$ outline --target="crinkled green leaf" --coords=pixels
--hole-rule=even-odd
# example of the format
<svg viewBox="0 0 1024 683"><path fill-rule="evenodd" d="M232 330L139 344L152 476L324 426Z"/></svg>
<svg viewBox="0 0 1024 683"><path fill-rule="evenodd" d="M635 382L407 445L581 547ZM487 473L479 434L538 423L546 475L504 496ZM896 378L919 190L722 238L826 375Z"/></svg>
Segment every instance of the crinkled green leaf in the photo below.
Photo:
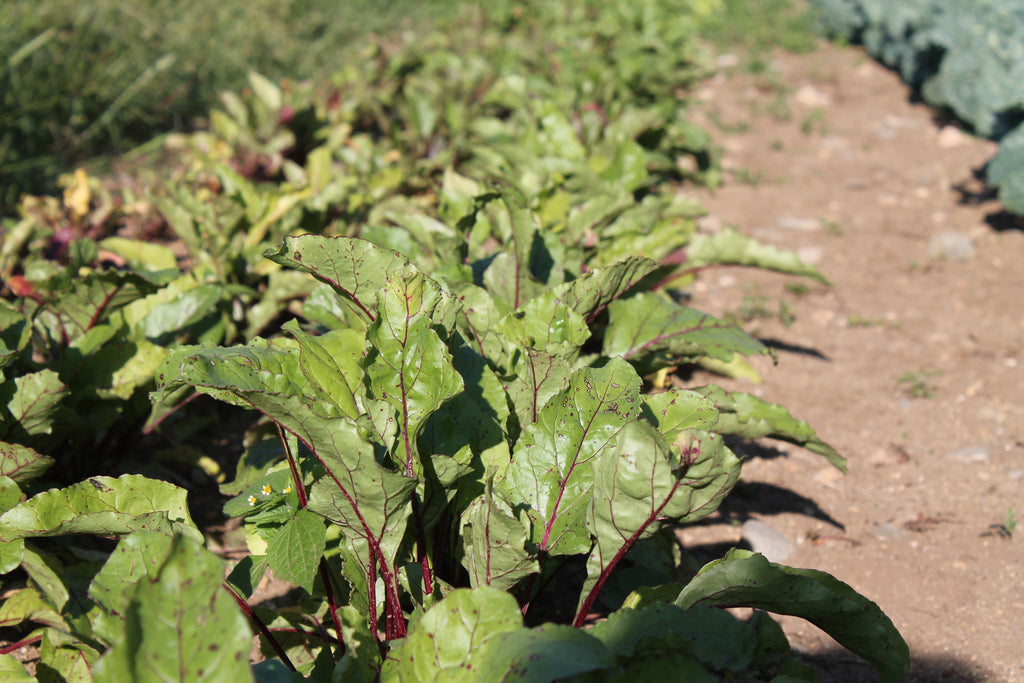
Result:
<svg viewBox="0 0 1024 683"><path fill-rule="evenodd" d="M446 455L463 464L469 463L476 456L485 466L493 470L504 467L509 461L509 446L504 431L510 412L504 388L484 358L467 346L463 345L453 350L452 364L462 378L465 389L447 401L425 422L418 440L419 450L424 453Z"/></svg>
<svg viewBox="0 0 1024 683"><path fill-rule="evenodd" d="M489 683L521 681L527 683L546 683L577 675L609 668L615 664L614 655L598 640L585 631L564 625L546 624L529 630L520 629L497 635L487 642L480 656L481 670L486 674L477 680Z"/></svg>
<svg viewBox="0 0 1024 683"><path fill-rule="evenodd" d="M312 487L308 509L326 517L344 528L347 542L353 544L353 554L364 569L370 567L370 554L393 563L401 538L408 512L407 506L418 481L381 467L376 460L373 444L367 441L353 422L346 417L324 418L310 406L315 396L303 395L304 378L299 368L297 352L286 348L272 348L264 341L256 340L247 346L227 348L181 348L166 361L158 377L167 392L182 383L194 386L201 391L236 404L258 409L304 443L327 473ZM386 585L392 599L397 600L394 583Z"/></svg>
<svg viewBox="0 0 1024 683"><path fill-rule="evenodd" d="M93 672L97 683L150 680L181 681L218 680L243 681L252 680L247 656L251 648L251 632L245 618L222 586L224 569L221 560L192 540L180 536L175 538L168 555L155 580L140 580L126 609L124 638L112 646L95 665Z"/></svg>
<svg viewBox="0 0 1024 683"><path fill-rule="evenodd" d="M56 324L69 341L74 341L98 324L104 322L115 312L134 301L155 292L159 287L148 279L136 273L116 271L92 272L73 280L71 290L58 298L44 317L47 321L51 315L57 320Z"/></svg>
<svg viewBox="0 0 1024 683"><path fill-rule="evenodd" d="M37 683L37 678L29 674L23 663L10 654L2 654L0 657L0 678L9 683Z"/></svg>
<svg viewBox="0 0 1024 683"><path fill-rule="evenodd" d="M145 317L141 326L141 331L147 339L160 342L165 341L167 336L178 334L183 330L199 322L217 310L218 305L225 297L223 287L212 284L201 284L190 289L181 292L172 300L155 305Z"/></svg>
<svg viewBox="0 0 1024 683"><path fill-rule="evenodd" d="M573 310L583 316L588 322L637 283L656 269L658 265L648 257L632 256L612 265L593 269L573 281L560 285L554 290L562 301Z"/></svg>
<svg viewBox="0 0 1024 683"><path fill-rule="evenodd" d="M705 356L725 360L731 359L734 353L749 355L768 353L768 349L736 326L699 311L678 304L656 293L642 293L629 299L613 301L609 306L610 322L604 338L603 353L608 356L620 356L638 364L646 371L657 366L655 355L665 356L664 365Z"/></svg>
<svg viewBox="0 0 1024 683"><path fill-rule="evenodd" d="M56 682L65 683L93 683L92 666L99 658L100 654L96 649L53 628L44 630L40 648L40 658L37 667L40 683Z"/></svg>
<svg viewBox="0 0 1024 683"><path fill-rule="evenodd" d="M592 463L593 485L586 527L597 540L587 563L588 575L581 595L580 610L587 609L612 569L639 539L649 536L666 523L694 522L712 513L735 484L739 476L742 462L723 444L720 435L689 429L678 434L674 452L650 423L635 420L617 434L615 439Z"/></svg>
<svg viewBox="0 0 1024 683"><path fill-rule="evenodd" d="M713 401L700 393L688 390L672 390L654 394L647 394L642 397L645 415L667 441L671 443L680 432L689 429L712 430L718 420L718 411Z"/></svg>
<svg viewBox="0 0 1024 683"><path fill-rule="evenodd" d="M457 304L431 280L418 273L405 278L394 278L378 295L378 317L367 330L367 339L371 347L363 362L370 397L391 407L392 411L371 412L382 435L389 432L391 423L397 428L393 454L396 462L409 477L422 470L416 441L426 420L445 402L463 389L462 378L453 366L450 352L431 326L435 316L448 316L440 309L453 307Z"/></svg>
<svg viewBox="0 0 1024 683"><path fill-rule="evenodd" d="M358 363L364 349L364 339L362 334L355 330L335 330L316 337L301 332L293 321L284 327L292 333L299 346L299 365L312 390L323 399L319 404L333 406L340 413L354 419L359 416L353 389L362 385L362 370ZM334 416L328 412L325 417Z"/></svg>
<svg viewBox="0 0 1024 683"><path fill-rule="evenodd" d="M17 482L28 482L38 477L47 471L54 463L54 459L21 444L0 442L0 476L7 476ZM7 509L0 505L0 512Z"/></svg>
<svg viewBox="0 0 1024 683"><path fill-rule="evenodd" d="M755 631L749 624L738 620L727 612L709 607L696 606L687 611L671 603L660 603L637 609L619 609L587 631L617 655L631 657L634 653L660 649L679 650L692 653L701 662L718 671L741 672L752 664L757 643Z"/></svg>
<svg viewBox="0 0 1024 683"><path fill-rule="evenodd" d="M903 681L909 670L910 660L908 647L890 619L872 602L829 574L817 570L792 568L770 562L761 555L746 551L733 549L724 558L707 564L682 591L674 603L686 610L698 604L710 606L745 606L804 618L831 635L842 645L870 662L885 682Z"/></svg>
<svg viewBox="0 0 1024 683"><path fill-rule="evenodd" d="M128 400L137 389L147 385L153 380L154 374L167 353L166 348L144 340L140 340L133 343L120 345L124 352L132 354L125 361L113 370L108 387L98 387L97 394L102 398L117 398L123 400Z"/></svg>
<svg viewBox="0 0 1024 683"><path fill-rule="evenodd" d="M529 532L523 521L516 516L510 506L492 491L489 485L483 495L476 498L462 515L462 532L465 554L462 562L469 574L471 583L475 587L486 585L505 590L509 589L525 576L538 571L537 558L525 550Z"/></svg>
<svg viewBox="0 0 1024 683"><path fill-rule="evenodd" d="M719 419L713 428L715 432L725 435L734 435L752 439L768 437L796 444L825 457L832 464L843 472L847 472L845 458L818 437L815 431L805 422L796 419L782 406L767 402L750 394L738 392L728 392L714 384L693 389L713 401L719 413Z"/></svg>
<svg viewBox="0 0 1024 683"><path fill-rule="evenodd" d="M43 624L65 631L70 631L69 626L55 609L35 588L29 587L14 592L5 596L4 600L0 605L0 627L12 627L27 621Z"/></svg>
<svg viewBox="0 0 1024 683"><path fill-rule="evenodd" d="M379 247L370 242L355 238L303 235L286 237L277 251L267 251L265 257L276 263L310 273L319 280L331 286L349 302L364 320L371 321L377 316L374 312L376 292L385 286L393 278L401 279L418 271L402 254Z"/></svg>
<svg viewBox="0 0 1024 683"><path fill-rule="evenodd" d="M537 421L542 409L553 396L565 388L572 373L572 367L567 360L542 352L526 348L517 358L514 366L515 376L506 386L509 397L513 402L520 425L523 429Z"/></svg>
<svg viewBox="0 0 1024 683"><path fill-rule="evenodd" d="M795 253L762 243L731 228L725 228L712 234L696 234L687 248L687 259L685 264L687 268L697 268L713 264L721 264L747 266L754 266L774 271L808 277L825 284L830 284L823 274L813 266L803 263Z"/></svg>
<svg viewBox="0 0 1024 683"><path fill-rule="evenodd" d="M20 538L46 537L71 534L124 535L134 531L151 530L169 534L180 533L199 542L203 537L190 518L186 501L187 491L172 484L136 475L123 475L117 478L97 476L64 489L53 489L37 495L0 516L0 540L8 541Z"/></svg>
<svg viewBox="0 0 1024 683"><path fill-rule="evenodd" d="M589 263L594 266L607 266L638 254L660 262L687 244L696 231L694 219L704 213L703 208L691 199L673 193L668 196L649 194L639 203L632 203L600 230L600 247Z"/></svg>
<svg viewBox="0 0 1024 683"><path fill-rule="evenodd" d="M65 570L59 559L55 556L38 550L31 546L26 546L22 557L22 566L36 587L59 612L63 609L69 598L69 591L64 582Z"/></svg>
<svg viewBox="0 0 1024 683"><path fill-rule="evenodd" d="M326 546L326 529L322 518L307 510L299 510L274 537L268 545L267 554L269 566L277 578L296 584L312 595L314 579L317 573L320 560Z"/></svg>
<svg viewBox="0 0 1024 683"><path fill-rule="evenodd" d="M604 368L585 368L573 374L568 388L552 397L542 410L537 421L525 428L513 452L513 460L504 476L495 484L510 500L521 501L529 506L526 512L532 521L530 542L539 550L555 554L570 554L584 552L590 548L590 537L583 525L593 481L591 469L587 464L613 442L617 433L636 418L640 410L639 397L640 381L632 367L622 359L613 359Z"/></svg>
<svg viewBox="0 0 1024 683"><path fill-rule="evenodd" d="M177 269L177 259L172 249L166 245L148 241L138 240L117 236L110 236L97 243L99 247L117 254L127 260L131 268L138 270L145 270L156 271L172 269Z"/></svg>
<svg viewBox="0 0 1024 683"><path fill-rule="evenodd" d="M148 531L139 531L122 538L101 569L94 577L88 588L88 595L101 609L93 619L93 629L96 636L111 644L123 638L125 624L123 618L134 593L135 586L142 580L156 581L160 570L171 551L173 537L160 533Z"/></svg>
<svg viewBox="0 0 1024 683"><path fill-rule="evenodd" d="M343 422L336 427L335 442L325 449L323 441L319 445L320 456L328 471L311 489L307 509L321 515L342 526L350 543L359 540L372 548L382 549L385 558L393 561L401 535L407 521L411 497L418 480L382 468L376 463L373 446L359 435L354 425ZM367 557L359 556L360 562L368 561Z"/></svg>
<svg viewBox="0 0 1024 683"><path fill-rule="evenodd" d="M543 291L543 285L557 284L557 276L553 272L554 263L549 249L540 231L540 220L527 206L525 198L509 187L503 194L493 195L485 203L483 213L493 226L508 250L497 255L484 273L484 282L489 293L507 311L519 308Z"/></svg>
<svg viewBox="0 0 1024 683"><path fill-rule="evenodd" d="M364 617L355 607L346 604L337 611L342 624L342 640L345 646L344 655L334 669L333 676L347 683L376 683L381 666L380 653L378 646L369 630Z"/></svg>
<svg viewBox="0 0 1024 683"><path fill-rule="evenodd" d="M499 679L487 645L501 634L522 630L522 617L515 599L509 593L483 585L475 589L456 589L426 612L410 630L407 637L396 650L390 653L381 672L381 682L417 683L430 680L459 681L470 682Z"/></svg>
<svg viewBox="0 0 1024 683"><path fill-rule="evenodd" d="M525 306L509 313L498 322L494 329L509 341L528 349L533 349L556 356L565 357L573 357L578 354L579 349L591 335L584 317L562 302L556 291L551 291L529 301Z"/></svg>
<svg viewBox="0 0 1024 683"><path fill-rule="evenodd" d="M67 389L58 377L57 373L49 369L45 369L14 378L15 390L13 396L6 405L12 421L5 426L5 433L17 436L47 434L51 432L54 417L62 400L67 394Z"/></svg>

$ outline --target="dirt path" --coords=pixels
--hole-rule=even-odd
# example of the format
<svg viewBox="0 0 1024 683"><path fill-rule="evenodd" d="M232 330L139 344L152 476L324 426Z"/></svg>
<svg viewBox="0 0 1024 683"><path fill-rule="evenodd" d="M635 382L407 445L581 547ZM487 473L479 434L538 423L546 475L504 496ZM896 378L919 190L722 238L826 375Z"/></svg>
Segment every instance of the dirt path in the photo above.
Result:
<svg viewBox="0 0 1024 683"><path fill-rule="evenodd" d="M768 243L800 251L832 280L834 288L812 285L805 290L793 278L739 269L708 271L694 289L694 306L710 312L740 314L751 320L746 328L777 345L780 363L756 362L765 382L696 377L784 404L850 459L850 476L841 477L818 458L797 448L763 452L749 462L733 514L761 519L796 543L785 563L828 570L880 604L909 642L915 665L914 681L1024 681L1024 525L1009 539L994 533L1010 507L1024 515L1024 224L998 215L999 203L977 195L982 186L972 175L994 152L994 144L964 136L911 97L897 77L856 50L824 46L809 56L776 55L777 77L736 73L710 82L702 95L706 122L725 146L726 188L701 196L710 212L705 229L732 224ZM828 681L874 680L868 666L846 654L812 625L786 622L796 648L817 657ZM686 532L690 544L737 541L739 527L720 522Z"/></svg>

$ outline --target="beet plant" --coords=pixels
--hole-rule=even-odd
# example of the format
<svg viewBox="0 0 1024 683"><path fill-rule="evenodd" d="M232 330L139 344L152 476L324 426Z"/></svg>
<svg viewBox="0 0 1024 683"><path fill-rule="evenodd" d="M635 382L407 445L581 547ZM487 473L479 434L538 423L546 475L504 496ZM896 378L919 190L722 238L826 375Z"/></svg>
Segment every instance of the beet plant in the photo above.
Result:
<svg viewBox="0 0 1024 683"><path fill-rule="evenodd" d="M356 238L290 237L268 258L307 271L329 287L347 326L287 325L289 336L236 347L194 347L175 351L158 372L165 393L184 385L262 413L281 430L282 458L227 505L226 512L245 517L254 554L236 567L229 580L237 592L247 594L267 570L302 587L308 597L293 626L313 613L342 638L338 646L315 636L291 647L275 645L282 662L306 673L324 666L358 679L417 680L441 676L479 680L506 678L540 680L587 675L597 680L639 672L673 674L681 667L697 676L811 676L789 653L780 629L763 614L745 623L710 607L745 606L806 617L873 663L887 680L901 679L908 657L899 635L878 607L826 573L777 566L754 554L736 550L704 568L686 585L637 586L620 609L606 615L600 606L601 589L638 542L712 513L737 481L742 463L722 440L725 435L772 436L804 445L843 469L843 459L783 408L712 386L647 394L637 368L657 364L656 357L726 359L764 349L738 329L641 286L656 264L640 257L596 269L530 297L483 329L474 323L466 291L479 309L491 298L485 287L443 276L432 278L395 253ZM525 626L547 580L561 581L560 568L585 558L586 575L574 611L563 625ZM541 283L528 256L517 262L531 285Z"/></svg>

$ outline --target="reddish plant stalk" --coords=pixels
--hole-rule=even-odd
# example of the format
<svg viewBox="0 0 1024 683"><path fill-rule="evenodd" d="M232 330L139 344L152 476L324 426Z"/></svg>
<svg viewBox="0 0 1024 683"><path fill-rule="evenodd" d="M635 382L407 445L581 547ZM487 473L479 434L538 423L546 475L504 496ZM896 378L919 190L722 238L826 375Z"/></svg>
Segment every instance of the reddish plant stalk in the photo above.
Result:
<svg viewBox="0 0 1024 683"><path fill-rule="evenodd" d="M292 663L281 645L274 636L273 634L240 595L238 595L232 587L224 582L222 586L234 599L242 611L265 639L277 655L289 670L296 671L294 664Z"/></svg>
<svg viewBox="0 0 1024 683"><path fill-rule="evenodd" d="M653 510L647 519L626 541L619 549L604 569L580 606L573 623L574 627L578 628L582 627L591 608L603 586L616 566L640 538L644 531L659 517L661 512L674 495L681 483L682 479L677 479L671 490L657 509Z"/></svg>

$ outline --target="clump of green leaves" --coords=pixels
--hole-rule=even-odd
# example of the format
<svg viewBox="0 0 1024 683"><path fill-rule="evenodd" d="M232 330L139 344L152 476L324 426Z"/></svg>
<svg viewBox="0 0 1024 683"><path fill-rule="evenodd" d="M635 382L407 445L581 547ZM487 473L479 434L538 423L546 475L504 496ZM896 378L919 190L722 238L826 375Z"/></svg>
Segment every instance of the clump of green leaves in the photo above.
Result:
<svg viewBox="0 0 1024 683"><path fill-rule="evenodd" d="M697 17L715 4L650 2L496 3L443 33L370 45L356 67L341 68L329 97L294 109L285 88L253 75L249 95L224 98L210 133L170 140L192 162L151 199L187 249L191 273L152 267L154 255L136 243L102 242L126 264L110 269L83 257L71 263L38 258L58 231L29 215L5 266L23 289L3 352L10 430L1 461L0 569L29 577L26 587L0 609L3 625L33 625L44 663L63 678L246 677L247 630L232 601L259 633L268 661L254 669L261 677L288 668L304 675L342 680L425 680L458 673L476 679L596 680L638 674L760 680L777 676L814 680L765 612L743 623L716 607L743 605L807 618L870 661L886 680L900 680L909 660L904 642L878 607L826 573L779 566L736 550L695 574L680 572L670 541L675 526L710 515L735 485L742 465L724 438L777 438L801 445L843 470L844 459L785 408L712 385L652 394L650 378L687 362L726 365L768 349L734 325L683 305L667 287L686 285L702 268L726 264L759 266L827 282L815 268L731 229L697 235L694 220L703 209L676 190L681 181L718 182L708 134L685 120L685 88L705 71L693 39ZM226 492L225 514L244 519L250 553L222 583L221 564L200 546L180 488L135 475L89 476L68 487L41 492L49 444L59 422L35 412L64 400L59 390L30 395L40 369L27 340L41 329L62 353L150 344L156 351L129 385L134 400L155 382L155 421L197 392L262 415ZM296 605L282 610L246 605L267 570L301 589ZM92 270L101 285L84 314L66 307L53 282ZM557 624L536 625L550 584L568 594L566 574L575 564L584 572ZM71 191L64 207L82 217L93 206ZM625 564L646 561L666 571L624 572ZM117 539L94 547L74 533ZM76 321L75 337L59 337L66 320Z"/></svg>

